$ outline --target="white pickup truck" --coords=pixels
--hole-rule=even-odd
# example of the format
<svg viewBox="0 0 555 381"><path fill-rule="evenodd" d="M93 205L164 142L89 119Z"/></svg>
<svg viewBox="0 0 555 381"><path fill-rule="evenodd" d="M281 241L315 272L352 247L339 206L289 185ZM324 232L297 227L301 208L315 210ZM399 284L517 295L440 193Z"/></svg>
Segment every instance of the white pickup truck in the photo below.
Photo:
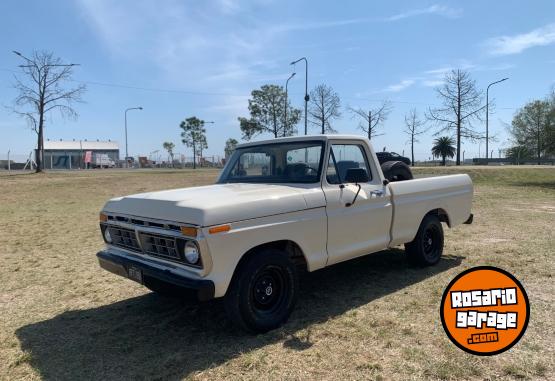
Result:
<svg viewBox="0 0 555 381"><path fill-rule="evenodd" d="M152 192L116 198L107 202L100 214L100 226L106 247L96 255L104 269L139 282L155 292L174 295L192 289L200 300L223 297L227 312L234 322L248 331L264 332L277 327L286 321L293 309L297 298L299 269L314 271L333 264L403 244L409 261L419 265L435 265L441 258L444 240L442 222L450 227L472 222L471 208L473 189L471 179L465 174L424 178L390 183L384 176L370 142L358 136L320 135L276 139L239 145L231 157L215 185Z"/></svg>

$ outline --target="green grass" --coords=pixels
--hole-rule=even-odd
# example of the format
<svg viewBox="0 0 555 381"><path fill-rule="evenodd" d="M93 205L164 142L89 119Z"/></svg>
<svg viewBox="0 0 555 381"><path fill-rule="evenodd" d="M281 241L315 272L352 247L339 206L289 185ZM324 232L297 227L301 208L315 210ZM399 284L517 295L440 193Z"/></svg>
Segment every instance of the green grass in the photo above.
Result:
<svg viewBox="0 0 555 381"><path fill-rule="evenodd" d="M300 301L286 326L261 336L246 335L230 325L219 301L200 304L159 298L135 283L100 270L94 254L103 246L98 229L98 212L108 198L124 194L213 183L218 171L102 171L9 175L0 173L0 379L235 379L550 379L554 372L553 287L555 234L555 168L511 167L482 168L466 167L462 168L415 168L416 175L468 172L475 182L474 223L446 231L445 257L436 267L421 269L407 267L402 249L393 249L334 266L302 277ZM532 308L530 326L521 341L509 351L495 357L476 357L460 351L445 337L438 314L442 290L457 273L476 265L495 265L514 273L529 293Z"/></svg>

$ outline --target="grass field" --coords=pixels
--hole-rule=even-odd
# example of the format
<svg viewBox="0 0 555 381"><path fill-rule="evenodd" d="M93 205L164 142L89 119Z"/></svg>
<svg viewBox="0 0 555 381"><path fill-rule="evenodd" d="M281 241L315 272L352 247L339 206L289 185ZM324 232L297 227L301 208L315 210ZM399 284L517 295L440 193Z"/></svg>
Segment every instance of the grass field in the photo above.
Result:
<svg viewBox="0 0 555 381"><path fill-rule="evenodd" d="M445 257L436 267L421 269L407 267L401 249L378 253L303 276L299 305L286 325L265 335L249 336L231 327L219 301L200 304L158 297L133 282L100 270L94 254L103 246L98 227L98 212L109 197L146 191L199 185L212 182L218 173L212 170L184 171L103 171L0 175L0 378L61 380L96 379L291 379L554 379L555 367L554 249L555 245L555 168L524 167L468 168L416 168L417 175L469 172L475 182L474 223L446 231ZM438 312L442 291L456 274L475 265L494 265L512 272L525 286L531 301L531 321L522 340L508 352L492 357L472 356L455 347L443 332Z"/></svg>

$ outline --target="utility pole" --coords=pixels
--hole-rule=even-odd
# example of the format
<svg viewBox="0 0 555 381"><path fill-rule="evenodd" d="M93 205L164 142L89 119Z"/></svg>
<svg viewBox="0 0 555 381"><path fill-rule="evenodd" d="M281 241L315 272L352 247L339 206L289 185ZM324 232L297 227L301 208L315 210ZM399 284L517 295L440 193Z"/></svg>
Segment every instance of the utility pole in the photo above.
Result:
<svg viewBox="0 0 555 381"><path fill-rule="evenodd" d="M288 126L287 119L287 112L288 104L287 100L288 96L288 84L289 80L293 78L296 74L294 71L289 77L286 82L285 91L285 96L284 115L284 125L283 134L284 138L286 136L287 126Z"/></svg>
<svg viewBox="0 0 555 381"><path fill-rule="evenodd" d="M308 102L310 98L308 94L308 62L305 56L295 61L291 62L291 66L303 60L305 61L305 95L304 99L305 103L305 110L304 115L305 123L304 134L307 135L307 114Z"/></svg>
<svg viewBox="0 0 555 381"><path fill-rule="evenodd" d="M139 107L135 107L129 108L126 109L124 115L125 113L125 154L126 168L130 167L129 166L128 155L128 148L127 129L127 112L131 110L143 110L143 109L140 105Z"/></svg>
<svg viewBox="0 0 555 381"><path fill-rule="evenodd" d="M486 95L486 159L488 158L488 154L489 126L489 89L492 85L505 81L510 78L507 77L497 81L491 83L487 86Z"/></svg>

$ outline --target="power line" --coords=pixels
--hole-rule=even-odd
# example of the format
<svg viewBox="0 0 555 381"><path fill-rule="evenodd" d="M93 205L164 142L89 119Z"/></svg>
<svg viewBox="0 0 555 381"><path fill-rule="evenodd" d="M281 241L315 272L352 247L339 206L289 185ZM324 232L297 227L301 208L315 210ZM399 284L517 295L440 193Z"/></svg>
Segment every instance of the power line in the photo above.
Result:
<svg viewBox="0 0 555 381"><path fill-rule="evenodd" d="M105 87L154 92L159 92L180 94L195 95L218 96L245 97L251 96L249 94L238 94L223 92L206 92L189 90L148 87L133 85L129 85L105 82L80 80L72 80L71 81L78 83ZM357 101L361 101L373 103L381 103L386 101L395 104L418 105L432 107L437 107L441 105L414 101L400 100L377 99L358 97L342 97L342 99ZM499 110L515 110L520 107L495 107ZM22 72L11 69L0 68L0 71L3 71L15 73L20 73ZM305 93L293 93L298 95L302 95Z"/></svg>

